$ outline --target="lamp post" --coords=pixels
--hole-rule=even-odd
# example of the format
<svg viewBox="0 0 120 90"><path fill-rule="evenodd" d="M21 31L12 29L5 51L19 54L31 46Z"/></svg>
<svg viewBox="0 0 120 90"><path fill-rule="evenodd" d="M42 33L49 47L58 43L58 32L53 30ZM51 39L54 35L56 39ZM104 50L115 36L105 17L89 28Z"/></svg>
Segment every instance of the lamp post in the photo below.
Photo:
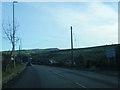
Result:
<svg viewBox="0 0 120 90"><path fill-rule="evenodd" d="M15 25L14 21L15 23L14 18L14 4L18 2L17 1L13 1L13 53L14 65L14 69L15 67L15 58L14 54L15 48Z"/></svg>

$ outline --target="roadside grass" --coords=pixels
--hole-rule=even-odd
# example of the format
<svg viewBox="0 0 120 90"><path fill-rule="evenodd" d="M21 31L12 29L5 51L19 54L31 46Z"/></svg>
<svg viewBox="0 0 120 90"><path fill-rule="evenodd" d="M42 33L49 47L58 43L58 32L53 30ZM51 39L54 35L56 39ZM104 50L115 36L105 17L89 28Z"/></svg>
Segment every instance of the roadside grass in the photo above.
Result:
<svg viewBox="0 0 120 90"><path fill-rule="evenodd" d="M25 66L24 65L16 64L16 68L8 67L6 71L7 72L2 72L2 84L4 84L11 80L25 69Z"/></svg>

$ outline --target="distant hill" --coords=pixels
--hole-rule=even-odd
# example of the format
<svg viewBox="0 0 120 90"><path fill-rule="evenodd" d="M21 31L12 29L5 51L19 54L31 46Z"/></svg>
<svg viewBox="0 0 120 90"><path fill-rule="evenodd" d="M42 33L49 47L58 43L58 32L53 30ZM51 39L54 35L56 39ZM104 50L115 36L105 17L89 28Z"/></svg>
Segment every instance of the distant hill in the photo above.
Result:
<svg viewBox="0 0 120 90"><path fill-rule="evenodd" d="M59 49L57 48L48 48L46 49L31 49L25 50L21 50L21 52L32 53L37 53L37 52L41 53L53 51L59 51ZM17 51L19 51L18 49Z"/></svg>

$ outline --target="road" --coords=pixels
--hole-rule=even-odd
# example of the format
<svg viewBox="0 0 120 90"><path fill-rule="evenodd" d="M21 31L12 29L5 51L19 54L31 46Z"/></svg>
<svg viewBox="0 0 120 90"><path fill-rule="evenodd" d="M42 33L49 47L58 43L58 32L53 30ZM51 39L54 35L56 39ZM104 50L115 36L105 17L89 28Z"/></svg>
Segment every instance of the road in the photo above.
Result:
<svg viewBox="0 0 120 90"><path fill-rule="evenodd" d="M24 71L17 77L10 82L8 83L6 88L84 88L89 90L89 88L118 88L118 77L110 76L105 75L96 73L95 72L83 71L70 69L55 67L40 65L33 65L28 67L27 67L25 71Z"/></svg>

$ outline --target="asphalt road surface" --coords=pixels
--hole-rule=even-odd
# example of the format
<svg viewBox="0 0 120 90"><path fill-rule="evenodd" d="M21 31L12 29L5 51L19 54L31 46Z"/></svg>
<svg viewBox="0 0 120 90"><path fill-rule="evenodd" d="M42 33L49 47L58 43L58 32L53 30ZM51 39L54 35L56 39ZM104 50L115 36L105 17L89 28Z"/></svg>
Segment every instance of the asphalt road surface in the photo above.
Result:
<svg viewBox="0 0 120 90"><path fill-rule="evenodd" d="M70 69L55 67L40 65L34 65L27 67L25 71L24 71L17 77L10 82L9 83L6 87L7 88L84 88L89 90L89 88L118 88L118 77L110 76L105 75L96 73L95 72L83 71Z"/></svg>

